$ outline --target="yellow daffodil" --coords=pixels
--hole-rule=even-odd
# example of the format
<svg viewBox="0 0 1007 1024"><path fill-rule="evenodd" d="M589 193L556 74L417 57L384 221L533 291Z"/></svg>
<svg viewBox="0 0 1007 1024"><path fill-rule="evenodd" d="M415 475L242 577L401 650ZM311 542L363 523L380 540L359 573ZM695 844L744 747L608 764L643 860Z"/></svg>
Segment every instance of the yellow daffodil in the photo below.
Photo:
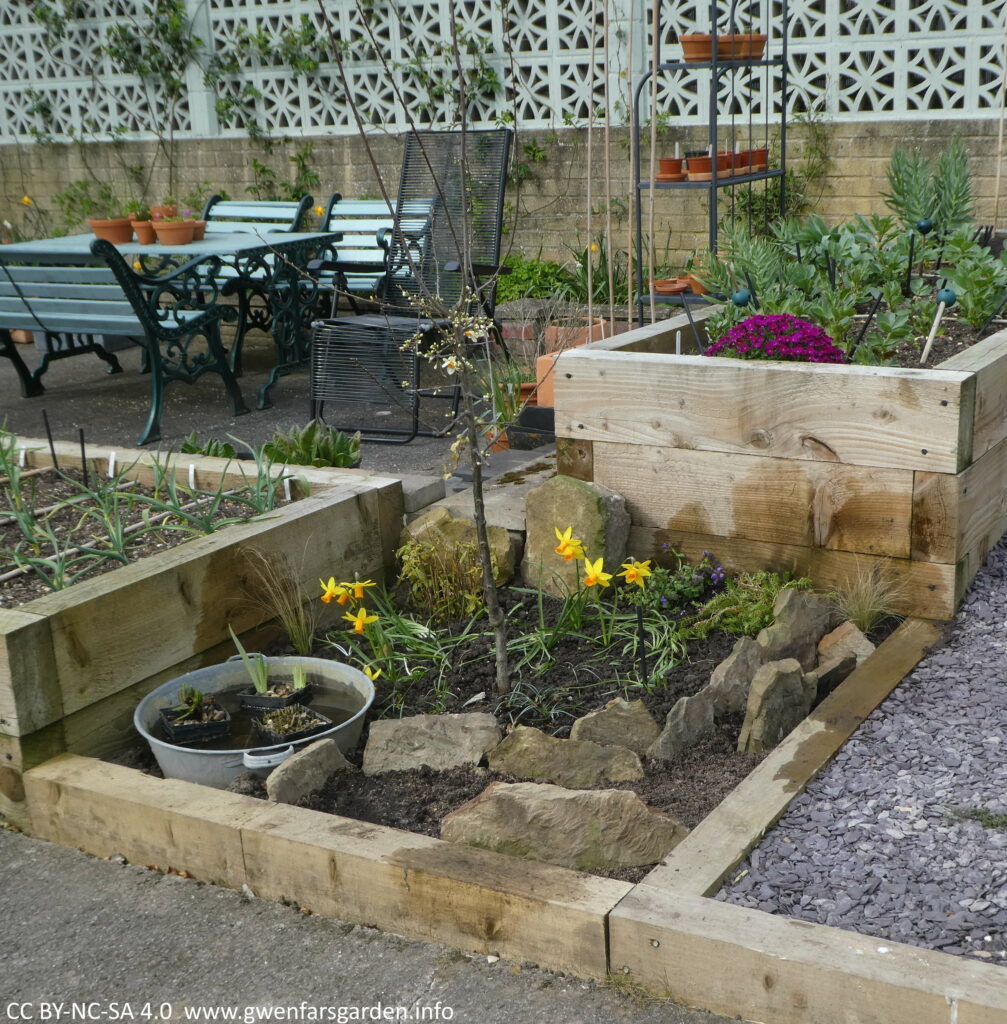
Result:
<svg viewBox="0 0 1007 1024"><path fill-rule="evenodd" d="M321 205L316 205L313 209L314 214L318 217L322 217L324 213L324 207Z"/></svg>
<svg viewBox="0 0 1007 1024"><path fill-rule="evenodd" d="M597 585L608 587L612 574L605 572L603 568L603 558L598 558L593 564L588 558L584 558L584 577L583 581L586 587L591 587Z"/></svg>
<svg viewBox="0 0 1007 1024"><path fill-rule="evenodd" d="M364 674L373 682L377 680L381 675L383 671L379 668L375 669L368 665L363 668Z"/></svg>
<svg viewBox="0 0 1007 1024"><path fill-rule="evenodd" d="M568 527L562 533L557 526L554 530L559 543L554 550L567 561L584 558L585 554L582 542L578 539L572 537L572 527Z"/></svg>
<svg viewBox="0 0 1007 1024"><path fill-rule="evenodd" d="M348 582L343 582L339 585L351 593L354 599L358 600L364 597L365 588L377 585L369 580L361 581L355 580Z"/></svg>
<svg viewBox="0 0 1007 1024"><path fill-rule="evenodd" d="M600 245L596 242L592 242L589 247L591 253L596 253L600 251Z"/></svg>
<svg viewBox="0 0 1007 1024"><path fill-rule="evenodd" d="M645 586L645 578L651 575L650 560L642 562L632 560L621 564L624 571L617 575L625 578L626 583L632 584L634 583L643 589Z"/></svg>
<svg viewBox="0 0 1007 1024"><path fill-rule="evenodd" d="M141 260L135 260L132 265L134 270L138 271L138 272L142 271L143 267Z"/></svg>
<svg viewBox="0 0 1007 1024"><path fill-rule="evenodd" d="M26 194L22 196L20 201L22 205L27 206L33 206L33 200Z"/></svg>
<svg viewBox="0 0 1007 1024"><path fill-rule="evenodd" d="M330 577L327 583L320 579L319 582L323 589L323 593L320 599L325 603L329 603L335 598L340 605L345 604L350 597L343 584L336 584L334 577Z"/></svg>
<svg viewBox="0 0 1007 1024"><path fill-rule="evenodd" d="M352 623L354 627L354 632L358 634L364 633L365 626L377 621L379 617L375 614L371 615L367 614L366 608L362 607L355 613L348 611L343 615L343 619Z"/></svg>

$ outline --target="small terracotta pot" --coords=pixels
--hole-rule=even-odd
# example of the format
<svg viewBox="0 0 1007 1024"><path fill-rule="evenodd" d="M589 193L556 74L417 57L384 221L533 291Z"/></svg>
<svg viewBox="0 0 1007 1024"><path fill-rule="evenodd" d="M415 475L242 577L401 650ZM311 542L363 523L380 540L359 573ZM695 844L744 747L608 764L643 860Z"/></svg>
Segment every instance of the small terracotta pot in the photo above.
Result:
<svg viewBox="0 0 1007 1024"><path fill-rule="evenodd" d="M682 173L682 158L659 158L658 162L659 168L659 173L669 175Z"/></svg>
<svg viewBox="0 0 1007 1024"><path fill-rule="evenodd" d="M131 226L139 243L145 245L152 244L156 241L156 236L152 221L131 221Z"/></svg>
<svg viewBox="0 0 1007 1024"><path fill-rule="evenodd" d="M749 162L751 170L764 170L768 165L768 148L749 149Z"/></svg>
<svg viewBox="0 0 1007 1024"><path fill-rule="evenodd" d="M498 431L491 429L485 430L485 435L489 443L489 452L501 452L510 449L509 439L505 429L501 429Z"/></svg>
<svg viewBox="0 0 1007 1024"><path fill-rule="evenodd" d="M198 219L193 222L194 226L193 241L200 241L204 239L205 235L205 230L207 221Z"/></svg>
<svg viewBox="0 0 1007 1024"><path fill-rule="evenodd" d="M712 36L708 34L683 34L679 38L682 48L683 60L687 62L704 62L711 60L713 49L713 43Z"/></svg>
<svg viewBox="0 0 1007 1024"><path fill-rule="evenodd" d="M520 399L522 406L533 406L537 405L537 382L534 381L530 382L525 382L520 384Z"/></svg>
<svg viewBox="0 0 1007 1024"><path fill-rule="evenodd" d="M560 351L573 347L577 347L606 337L606 321L598 316L589 325L586 318L575 318L565 320L555 321L546 327L543 337L543 346L546 352Z"/></svg>
<svg viewBox="0 0 1007 1024"><path fill-rule="evenodd" d="M154 221L154 227L158 242L163 245L181 245L190 243L193 239L195 222L191 220L181 221Z"/></svg>
<svg viewBox="0 0 1007 1024"><path fill-rule="evenodd" d="M707 294L708 290L705 288L694 274L689 274L687 277L692 293L698 295Z"/></svg>
<svg viewBox="0 0 1007 1024"><path fill-rule="evenodd" d="M750 165L750 150L740 150L735 155L734 160L734 164L736 172L741 174L748 173Z"/></svg>
<svg viewBox="0 0 1007 1024"><path fill-rule="evenodd" d="M154 220L177 216L178 212L177 205L156 205L150 207L152 219Z"/></svg>
<svg viewBox="0 0 1007 1024"><path fill-rule="evenodd" d="M738 33L732 34L717 35L717 55L719 60L758 60L762 58L766 47L767 35L760 33Z"/></svg>
<svg viewBox="0 0 1007 1024"><path fill-rule="evenodd" d="M107 219L88 218L88 224L95 236L115 244L124 244L133 240L133 231L129 217Z"/></svg>
<svg viewBox="0 0 1007 1024"><path fill-rule="evenodd" d="M23 329L11 329L10 334L11 340L16 344L33 344L34 340L34 335L32 331Z"/></svg>
<svg viewBox="0 0 1007 1024"><path fill-rule="evenodd" d="M687 169L690 174L710 174L712 170L712 158L708 155L692 157L687 157Z"/></svg>

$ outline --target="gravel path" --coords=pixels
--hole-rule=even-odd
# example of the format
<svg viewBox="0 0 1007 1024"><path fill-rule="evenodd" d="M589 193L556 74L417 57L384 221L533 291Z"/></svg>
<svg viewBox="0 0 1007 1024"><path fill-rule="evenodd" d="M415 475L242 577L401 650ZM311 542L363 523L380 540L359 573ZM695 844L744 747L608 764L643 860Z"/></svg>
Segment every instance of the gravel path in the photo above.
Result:
<svg viewBox="0 0 1007 1024"><path fill-rule="evenodd" d="M823 773L792 803L788 811L717 895L720 900L878 937L1007 964L1007 817L991 828L961 815L971 809L1007 816L1007 547L999 546L976 579L944 643L929 654L868 719Z"/></svg>

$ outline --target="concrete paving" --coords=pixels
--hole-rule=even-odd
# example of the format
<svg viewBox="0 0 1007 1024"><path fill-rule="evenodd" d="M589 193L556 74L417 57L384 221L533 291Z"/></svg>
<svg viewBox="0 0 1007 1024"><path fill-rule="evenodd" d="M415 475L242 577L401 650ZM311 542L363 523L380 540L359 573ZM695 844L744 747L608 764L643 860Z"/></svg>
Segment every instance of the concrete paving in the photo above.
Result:
<svg viewBox="0 0 1007 1024"><path fill-rule="evenodd" d="M506 961L466 955L440 945L410 941L369 928L302 914L295 908L249 898L240 893L130 865L100 859L0 829L0 916L3 938L0 948L0 1021L89 1020L354 1020L395 1019L373 1015L372 1007L407 1007L409 1020L454 1021L463 1024L726 1024L728 1019L649 998L627 986L604 986ZM297 1007L296 1014L267 1015L266 1008ZM201 1011L220 1007L235 1015L208 1016Z"/></svg>

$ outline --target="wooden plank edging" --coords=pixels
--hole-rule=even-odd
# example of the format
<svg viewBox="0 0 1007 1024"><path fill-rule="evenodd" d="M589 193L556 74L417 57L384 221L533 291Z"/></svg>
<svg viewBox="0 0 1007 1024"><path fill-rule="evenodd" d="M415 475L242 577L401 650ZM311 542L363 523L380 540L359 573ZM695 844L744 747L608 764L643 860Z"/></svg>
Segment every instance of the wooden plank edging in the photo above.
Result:
<svg viewBox="0 0 1007 1024"><path fill-rule="evenodd" d="M233 888L248 884L260 897L291 900L318 913L428 941L438 941L473 952L534 961L550 969L601 980L607 974L607 915L633 887L625 883L302 808L270 803L177 780L158 779L124 767L64 753L23 775L34 836L106 857L118 852L132 862L187 871L194 877Z"/></svg>
<svg viewBox="0 0 1007 1024"><path fill-rule="evenodd" d="M609 916L612 972L680 1003L768 1024L1003 1024L1007 1019L1007 970L939 952L782 917L680 892L671 893L643 882Z"/></svg>

